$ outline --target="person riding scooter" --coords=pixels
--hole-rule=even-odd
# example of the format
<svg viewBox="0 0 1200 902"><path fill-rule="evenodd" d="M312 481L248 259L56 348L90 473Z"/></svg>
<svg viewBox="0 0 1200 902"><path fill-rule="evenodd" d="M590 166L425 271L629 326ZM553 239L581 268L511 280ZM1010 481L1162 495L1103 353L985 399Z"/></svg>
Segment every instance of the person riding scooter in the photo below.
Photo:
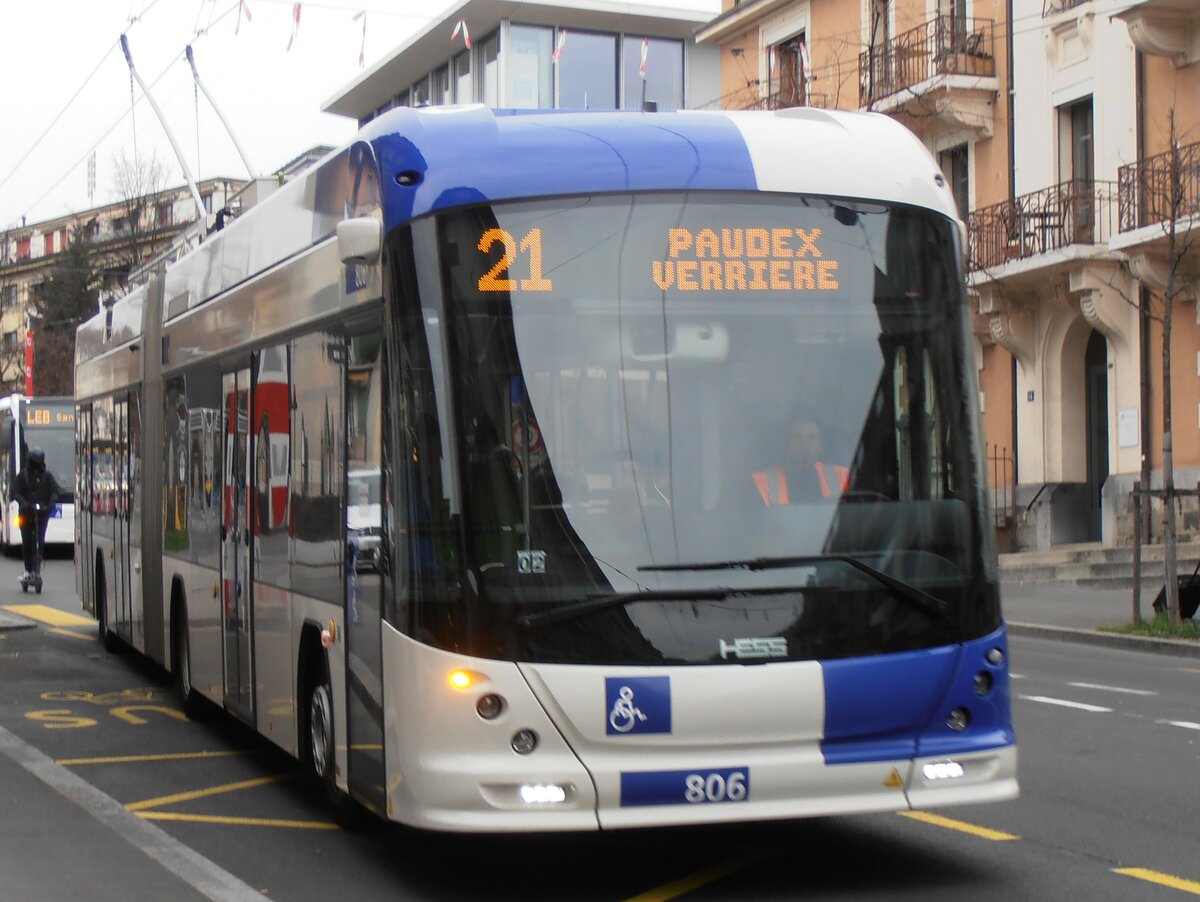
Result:
<svg viewBox="0 0 1200 902"><path fill-rule="evenodd" d="M29 449L25 466L13 481L10 492L10 500L17 503L19 512L25 573L22 578L23 582L30 580L40 568L40 552L43 546L48 523L57 503L60 492L59 487L52 473L47 470L44 453L40 448Z"/></svg>

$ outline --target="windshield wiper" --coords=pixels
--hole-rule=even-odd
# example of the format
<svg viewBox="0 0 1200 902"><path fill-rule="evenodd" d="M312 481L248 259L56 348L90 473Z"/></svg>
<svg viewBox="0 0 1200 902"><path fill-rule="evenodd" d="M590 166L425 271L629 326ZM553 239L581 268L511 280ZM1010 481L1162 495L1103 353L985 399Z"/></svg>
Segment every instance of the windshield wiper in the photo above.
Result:
<svg viewBox="0 0 1200 902"><path fill-rule="evenodd" d="M640 571L670 572L674 571L738 570L757 571L795 567L831 561L842 562L871 577L888 589L894 597L908 605L932 616L945 616L947 603L917 587L896 578L868 564L859 557L846 554L824 554L787 557L761 557L751 559L647 566L636 568Z"/></svg>
<svg viewBox="0 0 1200 902"><path fill-rule="evenodd" d="M804 591L805 586L783 586L779 587L728 588L724 587L693 589L646 590L623 593L597 595L542 612L516 617L516 623L521 630L529 631L552 624L565 622L586 615L633 602L660 601L723 601L734 596L745 596Z"/></svg>

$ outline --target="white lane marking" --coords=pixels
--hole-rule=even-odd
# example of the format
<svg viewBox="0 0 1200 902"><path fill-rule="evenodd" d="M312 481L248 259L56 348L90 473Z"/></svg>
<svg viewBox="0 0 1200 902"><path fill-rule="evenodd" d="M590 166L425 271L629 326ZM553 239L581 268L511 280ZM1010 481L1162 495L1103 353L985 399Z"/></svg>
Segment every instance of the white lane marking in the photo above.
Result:
<svg viewBox="0 0 1200 902"><path fill-rule="evenodd" d="M1009 677L1015 680L1024 679L1026 678L1024 674L1010 672Z"/></svg>
<svg viewBox="0 0 1200 902"><path fill-rule="evenodd" d="M1183 721L1161 720L1156 723L1169 725L1187 729L1200 731L1200 723Z"/></svg>
<svg viewBox="0 0 1200 902"><path fill-rule="evenodd" d="M1067 685L1078 688L1089 689L1143 696L1158 696L1157 691L1142 690L1082 682L1071 682Z"/></svg>
<svg viewBox="0 0 1200 902"><path fill-rule="evenodd" d="M1041 696L1018 695L1019 699L1076 709L1096 713L1111 713L1113 709L1109 708L1047 697Z"/></svg>

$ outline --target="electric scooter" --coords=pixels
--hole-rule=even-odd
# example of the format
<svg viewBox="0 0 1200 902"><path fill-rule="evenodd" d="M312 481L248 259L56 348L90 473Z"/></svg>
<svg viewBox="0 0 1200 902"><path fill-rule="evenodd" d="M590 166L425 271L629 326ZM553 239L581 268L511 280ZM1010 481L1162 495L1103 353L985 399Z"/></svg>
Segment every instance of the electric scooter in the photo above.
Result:
<svg viewBox="0 0 1200 902"><path fill-rule="evenodd" d="M35 519L32 535L35 546L32 558L32 571L23 575L20 582L23 594L32 586L37 594L41 594L43 583L41 573L43 554L40 525L38 521L42 507L35 504L32 515Z"/></svg>

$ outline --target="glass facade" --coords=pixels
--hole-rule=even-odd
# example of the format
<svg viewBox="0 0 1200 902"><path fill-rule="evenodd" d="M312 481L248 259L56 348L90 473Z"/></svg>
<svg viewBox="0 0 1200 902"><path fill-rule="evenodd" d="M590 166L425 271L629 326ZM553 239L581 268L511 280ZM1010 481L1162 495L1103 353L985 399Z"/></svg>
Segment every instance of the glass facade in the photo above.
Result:
<svg viewBox="0 0 1200 902"><path fill-rule="evenodd" d="M613 33L577 31L548 26L513 23L490 34L397 93L360 124L395 107L479 103L496 108L533 109L642 109L647 102L664 111L684 108L684 43L680 40Z"/></svg>
<svg viewBox="0 0 1200 902"><path fill-rule="evenodd" d="M655 104L659 111L675 110L684 108L683 81L683 47L680 41L626 36L623 41L622 83L623 109L642 109L647 102ZM642 72L642 61L643 51L645 55L644 78Z"/></svg>

